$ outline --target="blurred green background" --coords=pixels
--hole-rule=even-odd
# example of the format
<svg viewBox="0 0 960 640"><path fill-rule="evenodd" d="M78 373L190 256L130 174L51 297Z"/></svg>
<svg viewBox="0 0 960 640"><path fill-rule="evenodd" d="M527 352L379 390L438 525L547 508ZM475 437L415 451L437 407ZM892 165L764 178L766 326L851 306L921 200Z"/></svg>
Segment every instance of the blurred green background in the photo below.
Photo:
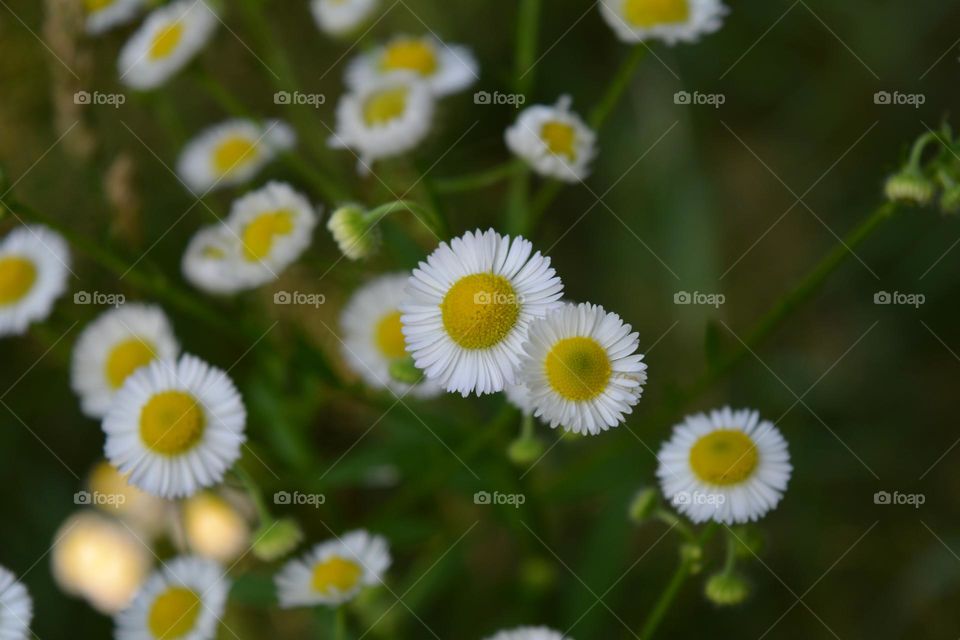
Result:
<svg viewBox="0 0 960 640"><path fill-rule="evenodd" d="M388 250L370 264L343 263L327 233L319 230L312 249L277 285L230 301L201 298L224 318L275 328L254 347L165 304L185 350L232 371L251 413L247 432L262 463L246 460L266 489L324 492L327 504L278 509L301 520L311 542L360 526L388 535L396 558L389 585L361 602L353 622L356 637L401 595L402 599L367 637L431 637L478 638L517 624L548 624L579 638L631 638L676 564L677 540L656 523L637 528L625 518L631 495L654 481L655 452L669 429L644 419L704 369L708 325L723 349L735 350L752 323L880 203L882 184L917 136L949 116L958 96L960 9L945 2L770 2L739 0L720 31L695 45L653 48L600 137L600 153L587 186L566 187L531 236L552 259L572 300L589 300L619 313L639 331L651 371L646 394L626 427L593 438L561 441L527 474L503 455L520 421L498 398L402 402L330 383L331 374L303 343L320 345L340 374L336 318L348 293L373 273L411 267L431 249L431 238L401 217L387 224ZM881 227L831 278L822 292L692 408L750 405L778 424L789 442L795 471L783 503L756 527L765 540L761 560L743 564L755 593L742 607L721 610L704 600L701 575L689 581L661 630L661 638L957 637L954 601L960 594L960 536L954 515L960 484L955 413L960 346L955 273L960 264L960 220L931 211L904 210ZM14 181L16 197L133 262L146 273L155 268L184 290L178 262L191 233L213 220L169 171L185 138L228 116L188 71L157 93L140 97L117 85L114 58L131 29L73 42L61 32L66 1L6 0L0 8L0 162ZM0 348L0 471L3 490L0 562L24 578L36 600L38 638L109 637L112 622L55 588L47 555L59 524L77 509L72 496L103 451L98 424L82 417L68 381L69 350L83 325L104 309L72 304L73 291L121 292L130 300L152 300L150 294L76 253L76 279L49 321ZM327 95L326 105L295 114L305 154L349 179L348 189L369 205L387 199L377 179L357 179L351 154L323 152L348 55L396 32L433 33L473 48L483 69L475 90L511 92L516 1L384 0L385 16L356 50L319 34L302 0L272 1L267 23L292 60L301 91ZM589 112L627 51L588 2L545 2L531 105L569 93L580 112ZM511 106L478 106L469 91L443 100L435 132L413 161L384 163L381 175L398 190L416 180L412 167L431 168L428 179L462 175L508 160L501 134L517 115ZM273 101L272 53L261 50L236 0L229 0L219 34L195 64L231 90L258 116L287 116ZM269 566L246 557L232 572L240 578L226 621L240 638L324 636L309 614L269 610ZM503 224L507 189L501 183L481 191L440 196L453 233ZM327 303L318 310L275 307L273 289L323 292ZM127 94L124 106L76 107L70 98L78 88ZM525 494L522 508L473 505L478 490ZM925 494L922 508L873 504L875 491ZM921 108L874 104L876 91L924 94ZM873 304L877 291L924 294L920 308ZM724 294L720 308L673 304L680 291ZM725 96L721 107L674 104L681 90ZM238 190L225 190L205 199L222 217ZM275 164L257 179L282 178L310 191L298 176ZM706 575L722 561L722 548L709 547ZM539 432L552 445L558 436L541 426Z"/></svg>

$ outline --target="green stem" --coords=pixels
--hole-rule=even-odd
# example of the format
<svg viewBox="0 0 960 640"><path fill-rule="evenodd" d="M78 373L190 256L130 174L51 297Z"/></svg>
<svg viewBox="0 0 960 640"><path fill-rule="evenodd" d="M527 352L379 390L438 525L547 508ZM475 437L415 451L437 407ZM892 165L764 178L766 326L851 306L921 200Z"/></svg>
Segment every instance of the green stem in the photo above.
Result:
<svg viewBox="0 0 960 640"><path fill-rule="evenodd" d="M342 605L337 607L333 620L333 636L334 640L347 640L347 631L346 608Z"/></svg>
<svg viewBox="0 0 960 640"><path fill-rule="evenodd" d="M655 510L654 516L655 518L676 529L689 542L695 542L696 538L691 527L673 512L662 508Z"/></svg>
<svg viewBox="0 0 960 640"><path fill-rule="evenodd" d="M446 237L447 232L445 223L436 212L415 202L407 200L397 200L377 207L366 213L365 217L370 224L375 224L391 213L402 211L408 211L433 231L440 238Z"/></svg>
<svg viewBox="0 0 960 640"><path fill-rule="evenodd" d="M526 413L522 417L521 426L520 439L523 440L535 439L535 423L532 414Z"/></svg>
<svg viewBox="0 0 960 640"><path fill-rule="evenodd" d="M481 189L498 183L514 175L525 167L520 160L514 160L482 171L457 177L433 179L431 182L436 190L441 193L454 193Z"/></svg>
<svg viewBox="0 0 960 640"><path fill-rule="evenodd" d="M518 15L515 48L515 72L514 85L518 94L525 95L531 91L535 75L535 58L538 47L540 0L521 0ZM529 211L530 171L525 167L512 175L507 196L506 219L506 228L508 233L513 234L525 233L529 226L530 209Z"/></svg>
<svg viewBox="0 0 960 640"><path fill-rule="evenodd" d="M274 521L274 517L270 511L264 499L262 490L249 472L238 463L233 469L233 473L243 486L254 505L256 511L259 519L260 525L268 524Z"/></svg>

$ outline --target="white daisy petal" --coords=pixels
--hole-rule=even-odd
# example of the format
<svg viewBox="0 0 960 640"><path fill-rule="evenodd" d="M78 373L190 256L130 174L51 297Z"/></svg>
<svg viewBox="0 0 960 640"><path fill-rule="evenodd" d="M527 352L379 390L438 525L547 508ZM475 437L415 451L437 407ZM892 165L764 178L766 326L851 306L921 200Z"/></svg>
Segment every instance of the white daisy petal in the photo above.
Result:
<svg viewBox="0 0 960 640"><path fill-rule="evenodd" d="M181 267L183 275L191 284L208 293L215 294L233 294L243 289L244 285L234 268L236 261L235 257L240 251L238 236L224 225L218 224L200 229L190 241L182 259Z"/></svg>
<svg viewBox="0 0 960 640"><path fill-rule="evenodd" d="M87 33L91 35L98 35L114 27L131 22L144 8L147 0L85 0L86 17L85 28Z"/></svg>
<svg viewBox="0 0 960 640"><path fill-rule="evenodd" d="M398 74L414 74L425 83L434 95L442 96L458 92L472 85L478 77L478 65L472 53L466 46L447 44L432 36L414 37L401 35L394 38L387 43L357 57L347 67L345 81L349 88L356 90Z"/></svg>
<svg viewBox="0 0 960 640"><path fill-rule="evenodd" d="M501 631L485 640L573 640L559 632L546 627L540 627L521 627L509 630Z"/></svg>
<svg viewBox="0 0 960 640"><path fill-rule="evenodd" d="M505 131L506 144L511 151L530 165L540 175L570 182L583 181L589 174L589 166L596 154L596 135L570 107L571 102L569 96L562 96L554 106L534 105L523 110L514 124Z"/></svg>
<svg viewBox="0 0 960 640"><path fill-rule="evenodd" d="M13 573L0 566L0 640L26 640L31 637L30 626L33 615L33 605L32 600L26 588L16 578Z"/></svg>
<svg viewBox="0 0 960 640"><path fill-rule="evenodd" d="M318 27L329 35L337 37L348 35L358 30L363 24L369 20L379 5L379 0L311 0L311 10Z"/></svg>
<svg viewBox="0 0 960 640"><path fill-rule="evenodd" d="M721 0L600 0L600 9L604 18L623 42L634 43L657 39L671 45L681 42L696 42L701 36L718 31L728 10Z"/></svg>
<svg viewBox="0 0 960 640"><path fill-rule="evenodd" d="M0 337L23 334L31 323L45 319L50 313L55 302L66 290L69 271L70 256L67 244L61 236L45 227L32 225L13 229L0 243Z"/></svg>

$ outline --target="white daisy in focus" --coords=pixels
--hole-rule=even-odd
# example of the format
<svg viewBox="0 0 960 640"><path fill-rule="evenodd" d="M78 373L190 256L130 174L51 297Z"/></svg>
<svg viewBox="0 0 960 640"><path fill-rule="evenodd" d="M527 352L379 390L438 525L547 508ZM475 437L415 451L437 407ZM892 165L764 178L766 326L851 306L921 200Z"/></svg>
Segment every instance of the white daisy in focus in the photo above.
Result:
<svg viewBox="0 0 960 640"><path fill-rule="evenodd" d="M224 569L216 562L191 556L180 556L167 563L159 570L150 576L129 607L115 616L115 640L214 640L220 620L224 613L230 585Z"/></svg>
<svg viewBox="0 0 960 640"><path fill-rule="evenodd" d="M238 459L245 436L246 411L235 385L225 372L209 365L195 356L184 355L178 360L155 360L129 377L118 393L103 423L106 456L121 473L127 474L130 483L153 495L166 498L186 497L221 481L225 473Z"/></svg>
<svg viewBox="0 0 960 640"><path fill-rule="evenodd" d="M589 174L589 166L596 154L596 135L577 114L570 111L571 100L569 96L562 96L554 106L534 105L523 110L513 125L505 131L505 140L508 148L541 175L569 182L583 181Z"/></svg>
<svg viewBox="0 0 960 640"><path fill-rule="evenodd" d="M244 288L243 283L238 277L235 269L236 259L240 249L238 236L222 224L217 224L199 230L191 239L182 258L181 269L185 279L198 288L210 294L233 294Z"/></svg>
<svg viewBox="0 0 960 640"><path fill-rule="evenodd" d="M288 562L275 577L279 601L282 608L320 605L339 605L352 599L365 587L380 585L391 562L387 541L381 536L371 534L363 530L357 530L345 534L341 537L317 545L303 557Z"/></svg>
<svg viewBox="0 0 960 640"><path fill-rule="evenodd" d="M215 11L203 0L177 0L152 11L141 26L125 45L119 54L118 65L121 82L135 89L146 90L158 87L189 63L210 39L219 21Z"/></svg>
<svg viewBox="0 0 960 640"><path fill-rule="evenodd" d="M85 28L87 33L91 35L98 35L116 26L122 25L130 22L138 15L145 5L145 0L84 0L84 5L86 16Z"/></svg>
<svg viewBox="0 0 960 640"><path fill-rule="evenodd" d="M501 631L485 640L571 640L570 638L557 631L542 626L540 627L521 627L509 630Z"/></svg>
<svg viewBox="0 0 960 640"><path fill-rule="evenodd" d="M204 194L216 188L240 185L250 180L267 164L279 154L294 147L296 140L294 132L287 124L277 120L268 120L260 124L251 120L233 119L209 128L188 142L178 158L177 173L186 186L196 194Z"/></svg>
<svg viewBox="0 0 960 640"><path fill-rule="evenodd" d="M407 287L408 299L401 306L403 331L408 349L418 368L448 391L461 393L464 397L474 392L478 395L502 391L507 384L513 384L528 326L533 319L541 317L558 305L564 287L550 264L550 259L533 250L532 243L520 237L502 236L492 230L470 232L441 245L414 270Z"/></svg>
<svg viewBox="0 0 960 640"><path fill-rule="evenodd" d="M656 39L671 45L681 42L696 42L701 36L718 31L728 10L721 0L600 0L600 9L605 20L613 29L621 41L635 43Z"/></svg>
<svg viewBox="0 0 960 640"><path fill-rule="evenodd" d="M358 156L358 171L363 174L368 173L373 162L379 159L395 156L411 150L421 143L430 131L434 112L434 98L427 86L408 74L403 74L372 83L342 97L336 107L337 127L328 144L333 148L350 149Z"/></svg>
<svg viewBox="0 0 960 640"><path fill-rule="evenodd" d="M169 320L160 307L137 304L128 304L103 313L83 330L73 349L71 367L71 386L80 398L83 411L89 417L102 418L106 413L115 394L132 373L155 359L172 359L178 355L179 347Z"/></svg>
<svg viewBox="0 0 960 640"><path fill-rule="evenodd" d="M43 320L49 315L55 302L66 290L69 271L70 256L67 244L61 236L45 227L30 225L12 230L0 243L0 337L23 334L32 322Z"/></svg>
<svg viewBox="0 0 960 640"><path fill-rule="evenodd" d="M348 35L355 32L372 17L373 12L378 8L379 0L311 0L311 10L318 27L329 35L337 37Z"/></svg>
<svg viewBox="0 0 960 640"><path fill-rule="evenodd" d="M0 565L0 640L26 640L31 637L29 626L33 616L33 605L32 600L26 588L18 581L13 573Z"/></svg>
<svg viewBox="0 0 960 640"><path fill-rule="evenodd" d="M472 53L466 46L447 44L432 36L415 37L397 36L387 43L359 56L350 62L346 70L345 82L350 89L357 90L397 74L413 74L423 81L436 96L444 96L467 88L478 79L478 65Z"/></svg>
<svg viewBox="0 0 960 640"><path fill-rule="evenodd" d="M422 373L417 371L407 350L402 330L400 305L406 297L405 289L410 276L406 272L378 277L365 285L353 294L343 311L341 318L345 358L353 371L362 377L369 386L380 389L389 389L401 397L409 393L415 397L426 398L438 395L442 390L437 384L422 377Z"/></svg>
<svg viewBox="0 0 960 640"><path fill-rule="evenodd" d="M271 182L265 186L234 201L226 224L237 239L234 244L238 245L235 276L249 288L256 287L276 279L281 272L298 259L309 246L314 228L318 221L318 214L307 198L285 183Z"/></svg>
<svg viewBox="0 0 960 640"><path fill-rule="evenodd" d="M674 428L672 438L662 446L658 456L660 464L657 472L664 494L678 510L697 523L712 520L729 525L755 521L777 506L786 488L792 472L787 444L780 432L771 422L760 419L756 411L746 410L733 411L728 407L705 414L691 415Z"/></svg>

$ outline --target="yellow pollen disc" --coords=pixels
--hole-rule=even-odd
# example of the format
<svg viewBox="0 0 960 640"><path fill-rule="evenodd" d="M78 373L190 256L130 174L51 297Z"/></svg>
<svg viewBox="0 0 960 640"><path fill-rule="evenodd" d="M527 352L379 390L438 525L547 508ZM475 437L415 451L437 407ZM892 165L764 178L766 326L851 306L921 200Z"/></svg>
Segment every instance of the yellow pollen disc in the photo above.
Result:
<svg viewBox="0 0 960 640"><path fill-rule="evenodd" d="M115 0L84 0L85 9L89 13L95 13L103 9L112 5Z"/></svg>
<svg viewBox="0 0 960 640"><path fill-rule="evenodd" d="M367 99L363 109L364 120L368 126L374 126L386 124L402 116L406 110L408 89L404 87L397 87L375 93Z"/></svg>
<svg viewBox="0 0 960 640"><path fill-rule="evenodd" d="M593 338L580 336L558 340L546 356L545 367L548 380L552 388L565 399L577 402L589 400L601 394L606 388L612 373L610 360L605 349Z"/></svg>
<svg viewBox="0 0 960 640"><path fill-rule="evenodd" d="M693 445L690 454L690 465L697 476L706 483L717 485L730 485L737 484L747 479L756 469L759 459L755 444L748 435L737 429L722 429L703 436Z"/></svg>
<svg viewBox="0 0 960 640"><path fill-rule="evenodd" d="M170 456L182 454L190 450L201 440L205 427L205 417L202 409L192 395L179 391L166 391L154 395L142 408L140 418L140 435L146 446L154 452Z"/></svg>
<svg viewBox="0 0 960 640"><path fill-rule="evenodd" d="M556 155L562 155L572 160L576 158L576 132L573 126L565 123L555 121L551 121L544 124L541 129L540 136L551 152Z"/></svg>
<svg viewBox="0 0 960 640"><path fill-rule="evenodd" d="M321 594L331 594L335 592L343 593L352 590L358 583L362 575L362 569L356 562L337 556L332 556L327 559L318 563L314 567L312 577L312 586L315 591Z"/></svg>
<svg viewBox="0 0 960 640"><path fill-rule="evenodd" d="M170 587L155 599L148 614L148 627L153 637L158 639L171 640L184 636L192 631L200 614L202 605L200 597L192 590L182 587Z"/></svg>
<svg viewBox="0 0 960 640"><path fill-rule="evenodd" d="M489 273L480 273L466 276L457 281L449 290L440 305L444 327L454 342L467 349L477 350L490 348L503 340L516 325L520 311L519 301L511 282L505 277Z"/></svg>
<svg viewBox="0 0 960 640"><path fill-rule="evenodd" d="M149 51L150 58L154 60L158 60L166 58L172 54L177 48L182 38L184 32L184 28L180 21L175 21L161 28L155 35Z"/></svg>
<svg viewBox="0 0 960 640"><path fill-rule="evenodd" d="M109 353L105 363L105 375L111 387L117 389L121 387L128 376L138 369L152 361L156 355L153 344L136 337L132 337L116 344Z"/></svg>
<svg viewBox="0 0 960 640"><path fill-rule="evenodd" d="M384 356L390 359L396 359L403 358L407 355L404 336L402 332L401 314L400 310L387 314L380 319L376 326L375 335L376 345Z"/></svg>
<svg viewBox="0 0 960 640"><path fill-rule="evenodd" d="M16 303L26 296L32 288L37 278L37 269L34 261L18 256L8 256L0 258L0 306Z"/></svg>
<svg viewBox="0 0 960 640"><path fill-rule="evenodd" d="M227 137L216 146L213 153L213 164L216 171L221 175L227 175L255 159L257 155L256 142L246 137L236 135Z"/></svg>
<svg viewBox="0 0 960 640"><path fill-rule="evenodd" d="M260 261L269 255L275 239L279 236L289 235L294 229L293 212L286 210L279 210L271 212L262 213L245 227L242 234L243 250L244 257L249 261Z"/></svg>
<svg viewBox="0 0 960 640"><path fill-rule="evenodd" d="M431 44L422 40L407 39L397 41L387 46L381 62L383 69L387 71L405 70L414 71L423 75L431 75L437 70L437 59Z"/></svg>
<svg viewBox="0 0 960 640"><path fill-rule="evenodd" d="M689 0L624 0L623 9L624 18L632 26L642 28L649 28L661 25L666 25L686 22L690 16Z"/></svg>

